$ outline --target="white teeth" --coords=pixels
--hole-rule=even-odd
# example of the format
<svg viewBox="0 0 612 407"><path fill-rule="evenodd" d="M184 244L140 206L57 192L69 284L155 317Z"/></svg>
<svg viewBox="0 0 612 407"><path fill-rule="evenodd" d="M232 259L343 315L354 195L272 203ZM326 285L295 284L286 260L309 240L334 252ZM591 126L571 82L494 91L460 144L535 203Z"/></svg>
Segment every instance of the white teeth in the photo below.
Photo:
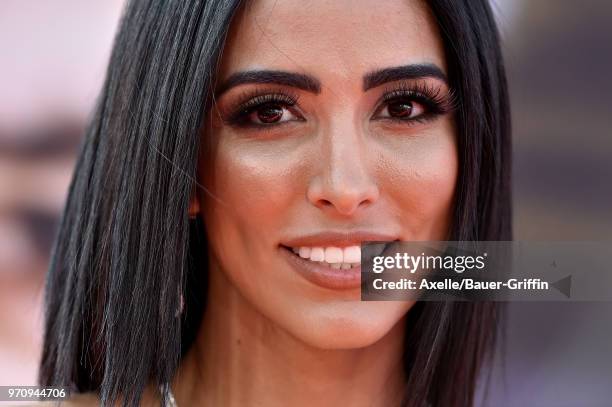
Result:
<svg viewBox="0 0 612 407"><path fill-rule="evenodd" d="M331 247L308 247L290 248L294 253L305 259L316 262L323 262L332 268L337 269L348 269L359 266L361 262L361 246L351 246L342 248L330 246Z"/></svg>
<svg viewBox="0 0 612 407"><path fill-rule="evenodd" d="M299 251L299 256L306 259L310 258L311 250L311 248L309 247L301 247L297 250Z"/></svg>
<svg viewBox="0 0 612 407"><path fill-rule="evenodd" d="M311 248L310 256L310 260L313 261L324 261L325 259L325 252L323 248L319 247L315 247Z"/></svg>
<svg viewBox="0 0 612 407"><path fill-rule="evenodd" d="M330 263L342 263L343 261L343 249L336 247L329 247L325 248L325 262Z"/></svg>
<svg viewBox="0 0 612 407"><path fill-rule="evenodd" d="M350 246L343 249L343 262L348 263L360 263L361 261L361 247L359 246Z"/></svg>

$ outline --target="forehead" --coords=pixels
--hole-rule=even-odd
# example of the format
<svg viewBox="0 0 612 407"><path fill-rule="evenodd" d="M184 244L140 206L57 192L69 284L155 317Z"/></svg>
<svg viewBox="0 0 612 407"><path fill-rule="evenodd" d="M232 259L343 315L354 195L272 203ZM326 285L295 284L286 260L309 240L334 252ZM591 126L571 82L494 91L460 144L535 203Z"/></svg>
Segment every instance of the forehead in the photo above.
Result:
<svg viewBox="0 0 612 407"><path fill-rule="evenodd" d="M445 63L443 47L434 18L423 1L417 0L256 0L247 2L234 19L223 54L220 74L222 78L238 71L254 69L274 69L307 72L325 80L326 75L331 80L360 76L374 69L417 63L433 63L445 70Z"/></svg>

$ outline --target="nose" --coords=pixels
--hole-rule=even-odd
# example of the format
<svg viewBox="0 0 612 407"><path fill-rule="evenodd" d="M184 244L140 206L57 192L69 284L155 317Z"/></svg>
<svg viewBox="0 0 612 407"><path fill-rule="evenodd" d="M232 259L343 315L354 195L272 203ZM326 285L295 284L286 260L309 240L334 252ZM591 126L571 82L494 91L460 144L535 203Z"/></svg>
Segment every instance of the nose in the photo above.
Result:
<svg viewBox="0 0 612 407"><path fill-rule="evenodd" d="M324 145L317 163L318 170L311 179L307 192L308 201L318 208L332 215L353 216L379 199L379 189L372 175L368 162L367 149L362 138L358 137L354 134L344 134L337 132L325 136L323 141Z"/></svg>

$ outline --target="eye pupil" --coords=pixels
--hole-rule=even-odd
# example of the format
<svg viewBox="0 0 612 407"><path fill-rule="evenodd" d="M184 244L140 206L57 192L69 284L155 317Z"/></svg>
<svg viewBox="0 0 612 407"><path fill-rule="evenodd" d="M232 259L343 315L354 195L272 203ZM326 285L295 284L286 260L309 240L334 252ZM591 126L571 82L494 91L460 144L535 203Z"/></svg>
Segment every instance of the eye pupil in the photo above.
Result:
<svg viewBox="0 0 612 407"><path fill-rule="evenodd" d="M395 117L406 117L411 115L413 108L412 102L406 101L400 101L398 102L390 103L388 106L388 111L390 116Z"/></svg>
<svg viewBox="0 0 612 407"><path fill-rule="evenodd" d="M283 112L282 107L278 105L267 105L263 106L257 110L257 116L260 121L264 123L273 123L278 121L282 118Z"/></svg>

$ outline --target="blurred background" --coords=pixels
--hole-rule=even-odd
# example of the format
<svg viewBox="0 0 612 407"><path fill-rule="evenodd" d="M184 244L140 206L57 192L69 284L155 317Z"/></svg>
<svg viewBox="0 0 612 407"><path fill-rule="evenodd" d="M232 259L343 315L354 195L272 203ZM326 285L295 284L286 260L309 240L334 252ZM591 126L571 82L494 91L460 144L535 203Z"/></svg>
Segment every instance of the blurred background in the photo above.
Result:
<svg viewBox="0 0 612 407"><path fill-rule="evenodd" d="M54 1L0 0L0 385L35 384L38 359L40 355L42 324L42 290L52 242L62 209L83 130L102 83L123 1L108 0L98 1L60 0Z"/></svg>
<svg viewBox="0 0 612 407"><path fill-rule="evenodd" d="M41 343L43 284L51 246L62 209L83 130L102 83L123 0L90 1L56 0L52 2L1 0L0 9L0 385L34 385ZM612 26L612 2L601 0L492 0L502 34L512 102L514 137L514 228L516 240L612 240ZM488 406L609 406L612 399L612 303L515 303L510 305L507 338L504 348L505 362L493 366Z"/></svg>

